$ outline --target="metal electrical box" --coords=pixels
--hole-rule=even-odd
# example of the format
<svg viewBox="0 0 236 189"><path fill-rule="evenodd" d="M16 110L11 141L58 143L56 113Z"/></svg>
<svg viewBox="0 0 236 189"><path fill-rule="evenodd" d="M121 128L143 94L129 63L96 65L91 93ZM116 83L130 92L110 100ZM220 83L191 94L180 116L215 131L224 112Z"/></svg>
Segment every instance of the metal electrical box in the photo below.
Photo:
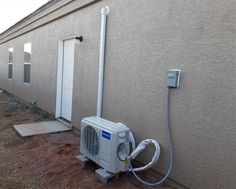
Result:
<svg viewBox="0 0 236 189"><path fill-rule="evenodd" d="M180 76L181 70L177 69L169 69L166 73L166 84L168 87L177 88L179 87L180 81Z"/></svg>

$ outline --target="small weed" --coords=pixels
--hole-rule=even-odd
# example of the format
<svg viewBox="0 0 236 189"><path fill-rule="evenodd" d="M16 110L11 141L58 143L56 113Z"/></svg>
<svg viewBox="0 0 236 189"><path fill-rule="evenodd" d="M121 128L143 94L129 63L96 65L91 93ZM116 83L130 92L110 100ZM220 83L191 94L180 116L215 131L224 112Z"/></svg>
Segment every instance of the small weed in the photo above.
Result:
<svg viewBox="0 0 236 189"><path fill-rule="evenodd" d="M30 106L30 111L35 114L37 114L41 111L37 106L33 105Z"/></svg>
<svg viewBox="0 0 236 189"><path fill-rule="evenodd" d="M11 114L17 111L17 108L8 108L3 111L3 116L6 117L10 117L13 115Z"/></svg>
<svg viewBox="0 0 236 189"><path fill-rule="evenodd" d="M46 119L50 117L50 114L42 110L34 105L33 104L30 108L30 110L34 115L35 113L35 121L38 121Z"/></svg>
<svg viewBox="0 0 236 189"><path fill-rule="evenodd" d="M4 149L8 149L16 146L20 144L22 140L21 138L13 128L9 128L5 129L5 130L1 132L0 139L1 137L0 143L2 148Z"/></svg>
<svg viewBox="0 0 236 189"><path fill-rule="evenodd" d="M30 110L30 106L23 103L21 103L18 108L20 111L24 111L25 112Z"/></svg>
<svg viewBox="0 0 236 189"><path fill-rule="evenodd" d="M4 115L3 113L4 117L11 117L13 115L10 113L4 113Z"/></svg>

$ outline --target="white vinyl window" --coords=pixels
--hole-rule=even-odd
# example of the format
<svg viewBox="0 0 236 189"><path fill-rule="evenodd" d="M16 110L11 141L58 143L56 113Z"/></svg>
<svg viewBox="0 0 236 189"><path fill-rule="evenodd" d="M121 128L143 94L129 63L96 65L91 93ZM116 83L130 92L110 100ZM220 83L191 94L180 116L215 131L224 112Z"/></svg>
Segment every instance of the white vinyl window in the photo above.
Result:
<svg viewBox="0 0 236 189"><path fill-rule="evenodd" d="M28 43L24 44L24 72L23 77L24 83L29 84L30 84L30 80L31 64L31 43Z"/></svg>
<svg viewBox="0 0 236 189"><path fill-rule="evenodd" d="M9 48L8 51L8 79L12 79L13 77L13 48Z"/></svg>

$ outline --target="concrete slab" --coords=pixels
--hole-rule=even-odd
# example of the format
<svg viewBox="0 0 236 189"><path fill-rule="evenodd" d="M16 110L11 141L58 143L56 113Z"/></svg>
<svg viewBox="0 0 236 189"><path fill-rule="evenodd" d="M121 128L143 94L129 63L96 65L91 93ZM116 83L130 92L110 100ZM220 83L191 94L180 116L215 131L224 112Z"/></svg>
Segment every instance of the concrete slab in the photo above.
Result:
<svg viewBox="0 0 236 189"><path fill-rule="evenodd" d="M76 158L79 163L82 167L86 167L85 166L90 160L85 156L81 154L79 155L77 155Z"/></svg>
<svg viewBox="0 0 236 189"><path fill-rule="evenodd" d="M31 136L35 135L51 133L62 132L69 131L73 129L69 126L59 121L48 121L46 122L38 122L34 123L26 124L15 125L13 126L16 131L23 137Z"/></svg>
<svg viewBox="0 0 236 189"><path fill-rule="evenodd" d="M104 169L102 168L100 168L95 171L97 178L105 184L108 184L108 181L112 178L118 179L119 175L120 174L116 174L110 173Z"/></svg>

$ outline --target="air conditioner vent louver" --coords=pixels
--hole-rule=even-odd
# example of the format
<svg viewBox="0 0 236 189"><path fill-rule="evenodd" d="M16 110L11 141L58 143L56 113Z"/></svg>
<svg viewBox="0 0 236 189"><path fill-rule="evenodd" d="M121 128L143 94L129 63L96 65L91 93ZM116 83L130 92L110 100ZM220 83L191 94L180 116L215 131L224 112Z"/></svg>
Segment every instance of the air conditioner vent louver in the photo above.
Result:
<svg viewBox="0 0 236 189"><path fill-rule="evenodd" d="M87 150L91 155L96 156L98 154L99 150L99 145L100 147L98 136L96 131L93 127L89 126L86 126L83 133L84 143Z"/></svg>

